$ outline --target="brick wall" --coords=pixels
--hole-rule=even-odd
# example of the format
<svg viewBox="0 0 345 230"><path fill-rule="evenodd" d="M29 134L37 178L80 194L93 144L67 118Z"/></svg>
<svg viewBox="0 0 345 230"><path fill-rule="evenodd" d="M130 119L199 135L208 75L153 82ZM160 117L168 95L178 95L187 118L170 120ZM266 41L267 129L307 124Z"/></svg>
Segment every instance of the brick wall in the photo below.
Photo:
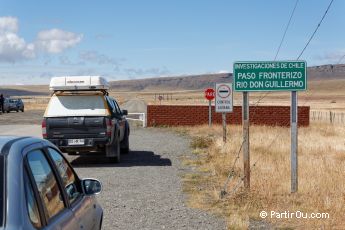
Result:
<svg viewBox="0 0 345 230"><path fill-rule="evenodd" d="M167 126L193 125L208 124L208 106L178 105L147 105L147 125L152 126L169 125ZM250 107L250 123L258 125L279 126L290 126L290 106L257 106L255 107ZM227 113L227 124L241 124L242 120L242 106L234 106L232 113ZM310 106L298 106L298 126L309 126L309 116ZM221 124L221 113L215 113L213 105L212 110L212 121L214 125L216 123Z"/></svg>

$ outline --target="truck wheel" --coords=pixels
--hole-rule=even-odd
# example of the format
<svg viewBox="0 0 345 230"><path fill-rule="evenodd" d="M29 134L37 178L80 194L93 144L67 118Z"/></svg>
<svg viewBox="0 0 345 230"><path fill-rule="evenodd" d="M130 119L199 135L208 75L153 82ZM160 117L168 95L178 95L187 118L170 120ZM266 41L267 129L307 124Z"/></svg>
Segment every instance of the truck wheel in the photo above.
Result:
<svg viewBox="0 0 345 230"><path fill-rule="evenodd" d="M119 137L120 139L119 135L116 142L116 145L114 147L116 151L116 156L115 163L120 163L120 154L121 156L120 152L121 154L120 149L120 144Z"/></svg>
<svg viewBox="0 0 345 230"><path fill-rule="evenodd" d="M125 131L124 138L122 142L121 143L121 153L124 154L128 154L129 152L129 127L127 127Z"/></svg>
<svg viewBox="0 0 345 230"><path fill-rule="evenodd" d="M120 161L120 143L119 138L118 136L112 145L106 146L106 156L107 156L110 163L119 163Z"/></svg>

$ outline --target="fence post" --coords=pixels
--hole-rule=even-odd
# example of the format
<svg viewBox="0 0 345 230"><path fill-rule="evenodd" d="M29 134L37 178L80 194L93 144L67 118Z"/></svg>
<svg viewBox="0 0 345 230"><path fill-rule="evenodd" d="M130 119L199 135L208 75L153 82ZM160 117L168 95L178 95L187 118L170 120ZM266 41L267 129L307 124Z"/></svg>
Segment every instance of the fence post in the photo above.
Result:
<svg viewBox="0 0 345 230"><path fill-rule="evenodd" d="M146 125L146 121L147 123L146 118L146 113L143 113L143 126L145 129Z"/></svg>

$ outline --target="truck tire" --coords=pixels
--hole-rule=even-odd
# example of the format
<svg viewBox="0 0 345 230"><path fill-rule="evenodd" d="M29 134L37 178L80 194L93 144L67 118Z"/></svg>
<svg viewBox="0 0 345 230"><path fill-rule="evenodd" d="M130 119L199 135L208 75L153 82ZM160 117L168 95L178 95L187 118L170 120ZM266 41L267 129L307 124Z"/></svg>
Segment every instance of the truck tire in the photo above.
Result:
<svg viewBox="0 0 345 230"><path fill-rule="evenodd" d="M105 147L106 152L106 156L107 156L110 163L119 163L120 161L120 145L119 136L115 138L114 143ZM109 156L110 155L112 156Z"/></svg>
<svg viewBox="0 0 345 230"><path fill-rule="evenodd" d="M121 153L124 154L128 154L129 152L129 127L127 123L126 125L126 129L124 135L124 137L121 143Z"/></svg>

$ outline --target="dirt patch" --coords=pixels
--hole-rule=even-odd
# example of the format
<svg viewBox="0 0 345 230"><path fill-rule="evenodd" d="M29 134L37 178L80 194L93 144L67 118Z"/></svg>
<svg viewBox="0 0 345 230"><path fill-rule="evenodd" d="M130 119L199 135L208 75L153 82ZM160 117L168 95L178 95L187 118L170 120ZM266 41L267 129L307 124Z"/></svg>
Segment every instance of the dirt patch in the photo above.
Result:
<svg viewBox="0 0 345 230"><path fill-rule="evenodd" d="M27 110L24 112L20 112L0 113L0 125L20 124L41 124L44 112L44 110Z"/></svg>

